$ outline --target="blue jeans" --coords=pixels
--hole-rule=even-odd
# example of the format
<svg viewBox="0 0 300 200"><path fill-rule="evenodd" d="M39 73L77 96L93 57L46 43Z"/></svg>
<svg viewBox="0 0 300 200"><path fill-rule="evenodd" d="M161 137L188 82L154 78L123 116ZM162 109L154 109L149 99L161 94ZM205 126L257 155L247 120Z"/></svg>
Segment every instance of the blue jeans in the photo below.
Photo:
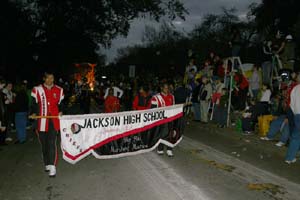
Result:
<svg viewBox="0 0 300 200"><path fill-rule="evenodd" d="M291 161L294 159L295 159L297 153L300 147L300 114L296 114L294 117L294 127L291 133L290 143L288 149L286 156L286 160Z"/></svg>
<svg viewBox="0 0 300 200"><path fill-rule="evenodd" d="M257 99L257 97L259 93L259 89L252 89L253 98L256 99Z"/></svg>
<svg viewBox="0 0 300 200"><path fill-rule="evenodd" d="M200 107L200 103L194 103L193 101L192 105L194 110L194 120L200 121L201 119Z"/></svg>
<svg viewBox="0 0 300 200"><path fill-rule="evenodd" d="M281 131L282 133L280 140L281 142L286 143L289 138L290 134L289 124L283 124L286 117L287 116L284 115L280 116L276 119L271 122L269 132L268 131L267 137L270 139L274 139L275 136L277 132Z"/></svg>
<svg viewBox="0 0 300 200"><path fill-rule="evenodd" d="M16 112L15 115L15 122L17 134L17 137L20 142L25 142L26 140L26 133L27 117L27 112Z"/></svg>

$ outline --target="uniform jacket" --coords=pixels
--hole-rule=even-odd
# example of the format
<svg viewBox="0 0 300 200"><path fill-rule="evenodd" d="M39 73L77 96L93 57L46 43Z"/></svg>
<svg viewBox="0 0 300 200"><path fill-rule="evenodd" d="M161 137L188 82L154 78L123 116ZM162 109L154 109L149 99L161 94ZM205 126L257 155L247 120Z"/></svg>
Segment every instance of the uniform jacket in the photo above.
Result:
<svg viewBox="0 0 300 200"><path fill-rule="evenodd" d="M173 95L171 94L169 94L165 95L161 93L157 93L159 94L154 95L151 100L151 107L154 108L169 106L173 105L175 104L175 100Z"/></svg>
<svg viewBox="0 0 300 200"><path fill-rule="evenodd" d="M34 99L33 105L33 112L40 116L58 116L60 111L59 106L64 98L64 94L62 88L56 85L54 85L50 88L48 88L43 85L40 85L33 88L31 95ZM60 127L58 118L51 119L41 118L43 119L38 119L38 125L37 127L38 131L43 132L47 132L48 130L49 124L49 120L52 120L54 127L56 131L59 131Z"/></svg>

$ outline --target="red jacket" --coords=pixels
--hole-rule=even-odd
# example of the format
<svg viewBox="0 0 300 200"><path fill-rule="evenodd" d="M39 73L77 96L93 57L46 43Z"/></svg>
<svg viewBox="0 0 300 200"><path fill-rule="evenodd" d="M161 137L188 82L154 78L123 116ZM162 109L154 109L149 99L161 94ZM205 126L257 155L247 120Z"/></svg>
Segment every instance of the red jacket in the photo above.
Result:
<svg viewBox="0 0 300 200"><path fill-rule="evenodd" d="M107 96L107 98L106 98L104 103L105 107L105 113L109 113L116 112L120 111L120 103L118 98L114 96Z"/></svg>
<svg viewBox="0 0 300 200"><path fill-rule="evenodd" d="M174 96L171 94L163 95L165 94L160 93L156 94L156 95L152 97L151 102L151 107L161 107L170 106L175 104Z"/></svg>
<svg viewBox="0 0 300 200"><path fill-rule="evenodd" d="M244 75L238 75L238 74L234 76L235 83L236 82L239 86L239 88L243 90L244 89L246 89L249 85L249 83L247 79Z"/></svg>
<svg viewBox="0 0 300 200"><path fill-rule="evenodd" d="M145 110L150 108L151 106L151 96L149 95L143 96L145 95L139 94L137 95L136 95L133 101L133 110Z"/></svg>
<svg viewBox="0 0 300 200"><path fill-rule="evenodd" d="M59 110L58 106L64 98L64 94L62 88L56 85L54 85L49 89L43 85L40 85L33 88L31 95L35 100L35 103L39 104L38 105L38 115L43 116L58 116L60 111ZM38 125L37 130L43 132L47 132L48 130L49 123L49 119L43 118L39 119L38 120ZM53 119L51 119L53 123L55 131L59 131L60 127L60 126L58 117Z"/></svg>

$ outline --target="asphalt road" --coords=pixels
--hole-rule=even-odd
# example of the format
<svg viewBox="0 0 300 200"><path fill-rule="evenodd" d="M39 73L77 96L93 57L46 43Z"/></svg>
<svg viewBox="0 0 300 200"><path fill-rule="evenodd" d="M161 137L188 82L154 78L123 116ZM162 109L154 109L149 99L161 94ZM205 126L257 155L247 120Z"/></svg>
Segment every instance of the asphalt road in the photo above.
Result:
<svg viewBox="0 0 300 200"><path fill-rule="evenodd" d="M300 186L276 175L256 167L241 160L235 156L228 155L187 136L175 150L175 157L159 156L154 152L126 158L107 160L98 160L91 156L81 161L77 165L72 165L60 159L56 178L49 178L43 170L40 147L34 134L30 134L28 142L22 145L9 145L1 148L0 155L0 200L96 200L100 199L117 200L222 200L242 199L246 200L285 199L299 199L300 191ZM187 127L187 133L200 131L193 127Z"/></svg>

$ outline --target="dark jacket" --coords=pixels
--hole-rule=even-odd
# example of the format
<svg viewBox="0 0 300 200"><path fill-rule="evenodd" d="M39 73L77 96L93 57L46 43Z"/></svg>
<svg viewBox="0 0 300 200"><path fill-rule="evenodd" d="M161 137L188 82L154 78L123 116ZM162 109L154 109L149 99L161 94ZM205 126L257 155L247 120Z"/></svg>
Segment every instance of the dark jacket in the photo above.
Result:
<svg viewBox="0 0 300 200"><path fill-rule="evenodd" d="M194 103L200 103L199 95L201 87L202 84L198 84L200 85L196 86L192 92L192 97L191 102Z"/></svg>
<svg viewBox="0 0 300 200"><path fill-rule="evenodd" d="M3 95L2 91L0 91L0 120L2 128L4 126L6 126L7 114L5 103L4 93Z"/></svg>
<svg viewBox="0 0 300 200"><path fill-rule="evenodd" d="M188 98L190 93L188 89L182 86L179 87L175 89L177 90L174 91L175 103L176 104L182 104L186 103L187 98Z"/></svg>
<svg viewBox="0 0 300 200"><path fill-rule="evenodd" d="M15 100L15 112L28 112L28 104L29 106L28 102L29 100L27 94L25 90L23 90L18 92L17 92Z"/></svg>

